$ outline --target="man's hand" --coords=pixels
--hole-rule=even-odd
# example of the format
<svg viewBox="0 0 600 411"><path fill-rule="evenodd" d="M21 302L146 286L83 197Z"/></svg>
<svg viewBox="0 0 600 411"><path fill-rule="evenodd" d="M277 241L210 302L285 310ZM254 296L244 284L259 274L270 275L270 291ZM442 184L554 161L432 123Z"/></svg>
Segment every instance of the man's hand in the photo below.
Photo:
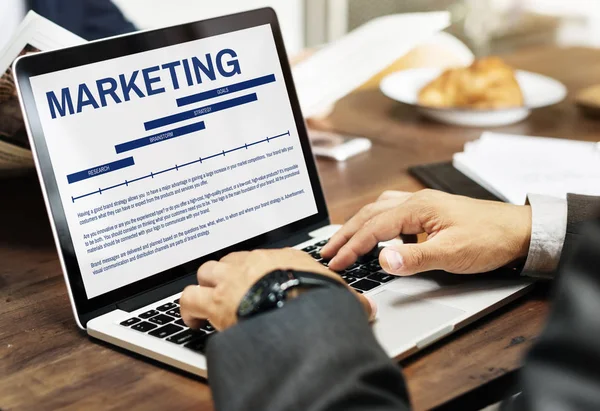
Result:
<svg viewBox="0 0 600 411"><path fill-rule="evenodd" d="M208 261L200 267L197 274L199 286L188 286L184 291L180 299L182 317L185 323L192 328L198 328L202 320L207 319L220 331L234 325L237 321L237 311L242 298L253 285L266 274L279 269L290 269L315 273L330 277L344 284L340 276L334 273L316 261L306 253L295 249L284 249L280 250L259 250L248 252L239 252L230 254L218 261ZM375 308L369 300L362 295L355 293L371 319L375 314Z"/></svg>
<svg viewBox="0 0 600 411"><path fill-rule="evenodd" d="M367 253L375 247L378 242L391 240L402 234L427 234L427 240L419 244L405 244L383 248L379 258L381 266L389 273L404 276L437 269L459 274L468 274L486 272L499 268L527 255L531 236L531 210L529 206L518 206L497 202L477 200L432 190L425 190L415 193L385 192L376 202L366 206L343 226L320 252L324 258L332 258L328 266L333 270L340 270L354 263L358 257Z"/></svg>

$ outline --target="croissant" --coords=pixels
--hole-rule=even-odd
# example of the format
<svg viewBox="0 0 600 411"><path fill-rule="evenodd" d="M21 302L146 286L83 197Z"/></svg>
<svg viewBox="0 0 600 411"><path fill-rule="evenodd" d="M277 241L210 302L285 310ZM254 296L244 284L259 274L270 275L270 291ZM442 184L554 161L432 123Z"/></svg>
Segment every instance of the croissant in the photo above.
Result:
<svg viewBox="0 0 600 411"><path fill-rule="evenodd" d="M469 67L448 69L419 91L418 100L421 105L440 108L464 108L491 109L520 107L524 105L523 95L512 68L497 57L490 57L477 60Z"/></svg>

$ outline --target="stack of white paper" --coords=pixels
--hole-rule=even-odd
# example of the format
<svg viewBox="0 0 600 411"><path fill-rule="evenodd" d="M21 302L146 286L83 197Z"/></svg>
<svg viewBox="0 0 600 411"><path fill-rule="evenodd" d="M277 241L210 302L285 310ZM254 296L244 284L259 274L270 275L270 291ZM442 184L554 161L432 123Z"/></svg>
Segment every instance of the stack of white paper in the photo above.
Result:
<svg viewBox="0 0 600 411"><path fill-rule="evenodd" d="M524 204L527 194L541 194L565 198L567 193L594 195L600 195L600 148L598 143L549 138L512 135L484 132L479 140L465 144L464 152L455 154L453 160L454 167L500 198L514 204Z"/></svg>

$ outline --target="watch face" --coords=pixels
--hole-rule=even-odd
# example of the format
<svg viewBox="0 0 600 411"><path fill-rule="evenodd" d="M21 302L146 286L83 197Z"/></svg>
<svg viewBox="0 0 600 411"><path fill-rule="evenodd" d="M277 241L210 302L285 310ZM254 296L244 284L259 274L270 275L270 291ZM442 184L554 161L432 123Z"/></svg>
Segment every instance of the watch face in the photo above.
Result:
<svg viewBox="0 0 600 411"><path fill-rule="evenodd" d="M238 313L239 316L246 316L253 312L255 308L259 306L261 301L265 298L265 295L269 293L269 283L266 279L262 279L251 288L242 300L239 306Z"/></svg>
<svg viewBox="0 0 600 411"><path fill-rule="evenodd" d="M285 292L281 289L281 285L286 282L294 279L293 274L282 270L278 270L266 275L260 280L249 290L240 303L238 310L238 317L242 318L251 316L259 312L271 309L276 306L280 306L279 302L285 299Z"/></svg>

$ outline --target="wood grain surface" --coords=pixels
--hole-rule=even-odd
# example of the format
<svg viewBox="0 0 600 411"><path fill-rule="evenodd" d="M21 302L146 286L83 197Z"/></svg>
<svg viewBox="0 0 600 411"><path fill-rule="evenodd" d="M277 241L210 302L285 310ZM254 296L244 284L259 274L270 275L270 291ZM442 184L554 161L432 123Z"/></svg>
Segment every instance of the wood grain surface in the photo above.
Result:
<svg viewBox="0 0 600 411"><path fill-rule="evenodd" d="M205 382L89 339L75 325L37 180L33 174L22 177L0 180L0 410L9 410L99 409L186 410L212 410L210 391ZM372 150L345 163L318 160L318 165L333 222L342 223L386 189L414 191L424 187L406 172L411 165L450 160L453 153L461 150L466 141L477 138L481 131L438 124L422 118L410 108L387 99L374 87L365 87L339 102L329 120L332 127L341 131L370 137L375 144ZM548 308L546 287L539 287L533 293L482 319L402 363L415 409L430 409L519 367L523 355L541 330ZM580 89L600 82L600 51L581 48L546 48L526 50L505 58L517 67L550 75L564 82L572 96ZM600 123L582 117L569 98L566 102L534 112L530 119L500 131L600 141Z"/></svg>

